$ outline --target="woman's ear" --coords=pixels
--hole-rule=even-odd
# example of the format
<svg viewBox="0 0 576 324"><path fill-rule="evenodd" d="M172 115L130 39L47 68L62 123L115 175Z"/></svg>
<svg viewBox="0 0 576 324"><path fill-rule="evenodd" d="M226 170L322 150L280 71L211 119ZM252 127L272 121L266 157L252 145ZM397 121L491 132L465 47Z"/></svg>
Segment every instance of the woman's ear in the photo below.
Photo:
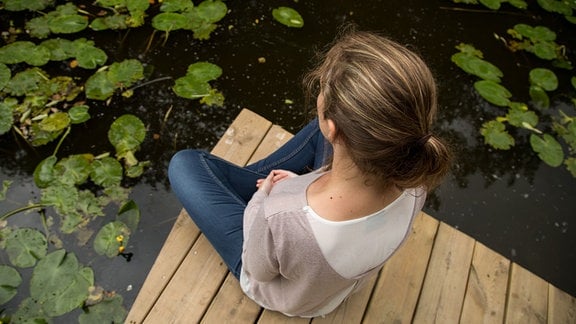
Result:
<svg viewBox="0 0 576 324"><path fill-rule="evenodd" d="M330 119L326 119L327 130L328 132L327 136L326 136L328 141L331 143L335 143L334 142L337 137L337 129L335 123Z"/></svg>

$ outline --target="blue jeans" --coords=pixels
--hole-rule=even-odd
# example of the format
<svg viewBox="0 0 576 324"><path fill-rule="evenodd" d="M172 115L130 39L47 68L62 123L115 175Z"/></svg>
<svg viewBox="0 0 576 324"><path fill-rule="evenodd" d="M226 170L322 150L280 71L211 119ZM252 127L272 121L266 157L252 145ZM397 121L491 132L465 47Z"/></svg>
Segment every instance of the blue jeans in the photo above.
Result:
<svg viewBox="0 0 576 324"><path fill-rule="evenodd" d="M241 259L243 240L243 214L247 203L257 189L255 180L265 178L273 169L284 169L300 174L306 173L321 167L325 160L325 156L331 152L331 147L325 140L318 127L318 122L316 118L306 126L284 145L265 159L245 167L240 167L204 151L190 149L177 152L170 161L168 173L172 189L192 219L222 258L233 275L239 278L242 265Z"/></svg>

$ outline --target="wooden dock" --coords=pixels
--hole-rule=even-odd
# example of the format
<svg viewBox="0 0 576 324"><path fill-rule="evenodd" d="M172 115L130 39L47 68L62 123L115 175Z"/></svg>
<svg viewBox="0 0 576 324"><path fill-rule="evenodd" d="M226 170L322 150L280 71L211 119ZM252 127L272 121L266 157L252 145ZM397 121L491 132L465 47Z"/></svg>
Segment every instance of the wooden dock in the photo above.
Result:
<svg viewBox="0 0 576 324"><path fill-rule="evenodd" d="M417 216L410 236L398 252L388 261L375 279L361 291L350 298L334 312L325 317L312 319L290 318L261 308L243 294L235 277L228 272L226 266L186 213L182 211L176 221L129 313L126 323L361 323L560 323L565 324L576 323L576 299L456 229L423 213ZM240 166L264 157L285 142L293 135L245 108L238 116L211 152Z"/></svg>

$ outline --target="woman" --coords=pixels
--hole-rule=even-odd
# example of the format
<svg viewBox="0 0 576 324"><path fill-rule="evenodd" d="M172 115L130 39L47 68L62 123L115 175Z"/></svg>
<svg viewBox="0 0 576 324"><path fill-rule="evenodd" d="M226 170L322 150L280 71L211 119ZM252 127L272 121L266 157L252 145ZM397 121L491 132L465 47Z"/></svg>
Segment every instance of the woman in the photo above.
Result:
<svg viewBox="0 0 576 324"><path fill-rule="evenodd" d="M398 248L409 233L412 221L424 204L426 193L439 183L450 167L450 152L444 142L431 132L436 112L436 92L434 79L424 62L414 53L392 41L370 32L349 32L340 37L323 56L319 65L307 75L304 82L309 97L316 96L317 118L300 131L284 146L264 160L243 169L202 151L188 150L178 152L170 162L169 175L173 189L192 218L217 250L248 296L263 307L292 316L312 317L324 315L332 311L382 267L384 263Z"/></svg>

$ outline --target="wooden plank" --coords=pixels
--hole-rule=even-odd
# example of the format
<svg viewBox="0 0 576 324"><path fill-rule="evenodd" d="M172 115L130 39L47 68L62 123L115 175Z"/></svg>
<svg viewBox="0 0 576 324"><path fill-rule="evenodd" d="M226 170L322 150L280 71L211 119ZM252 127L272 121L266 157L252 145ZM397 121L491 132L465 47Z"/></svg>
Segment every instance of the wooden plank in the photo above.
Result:
<svg viewBox="0 0 576 324"><path fill-rule="evenodd" d="M212 299L225 277L228 270L220 257L214 250L204 235L200 235L196 243L192 248L166 288L146 318L145 323L194 323L199 322L209 305Z"/></svg>
<svg viewBox="0 0 576 324"><path fill-rule="evenodd" d="M403 245L386 263L381 272L372 297L366 311L363 323L411 323L426 271L434 241L438 228L439 222L425 213L420 213L413 222L412 232Z"/></svg>
<svg viewBox="0 0 576 324"><path fill-rule="evenodd" d="M243 109L218 142L212 151L213 154L238 165L245 165L253 154L272 125L272 123L264 118L249 110Z"/></svg>
<svg viewBox="0 0 576 324"><path fill-rule="evenodd" d="M465 293L467 280L474 247L474 240L468 236L444 223L440 223L429 265L415 315L414 323L458 323Z"/></svg>
<svg viewBox="0 0 576 324"><path fill-rule="evenodd" d="M248 164L256 162L264 158L279 148L289 140L293 137L293 135L277 125L273 125L269 130L264 139L260 144L250 159Z"/></svg>
<svg viewBox="0 0 576 324"><path fill-rule="evenodd" d="M476 241L468 282L468 286L465 298L461 319L461 323L481 323L485 324L492 323L502 323L504 319L507 286L509 277L510 261L499 254Z"/></svg>
<svg viewBox="0 0 576 324"><path fill-rule="evenodd" d="M261 315L257 323L260 324L303 324L310 323L311 319L307 318L295 317L290 317L286 316L281 313L267 310L264 310Z"/></svg>
<svg viewBox="0 0 576 324"><path fill-rule="evenodd" d="M573 297L550 284L549 285L548 321L548 323L553 324L576 323L576 298Z"/></svg>
<svg viewBox="0 0 576 324"><path fill-rule="evenodd" d="M210 324L215 323L254 323L258 317L262 308L246 296L241 289L238 280L229 272L224 283L209 308L205 315L202 319L202 323Z"/></svg>
<svg viewBox="0 0 576 324"><path fill-rule="evenodd" d="M359 291L350 296L345 302L340 305L337 309L323 317L317 317L312 320L312 324L324 324L331 323L335 324L344 323L361 323L366 307L368 303L377 279L377 276L375 276L365 284L367 285Z"/></svg>
<svg viewBox="0 0 576 324"><path fill-rule="evenodd" d="M506 323L521 323L525 324L536 323L547 323L548 288L548 284L543 280L517 264L513 262L511 270L510 284L508 296L508 302L506 312Z"/></svg>
<svg viewBox="0 0 576 324"><path fill-rule="evenodd" d="M177 219L150 271L125 321L127 323L142 323L148 313L162 291L166 286L172 277L199 235L199 230L189 217L185 210L182 210Z"/></svg>

